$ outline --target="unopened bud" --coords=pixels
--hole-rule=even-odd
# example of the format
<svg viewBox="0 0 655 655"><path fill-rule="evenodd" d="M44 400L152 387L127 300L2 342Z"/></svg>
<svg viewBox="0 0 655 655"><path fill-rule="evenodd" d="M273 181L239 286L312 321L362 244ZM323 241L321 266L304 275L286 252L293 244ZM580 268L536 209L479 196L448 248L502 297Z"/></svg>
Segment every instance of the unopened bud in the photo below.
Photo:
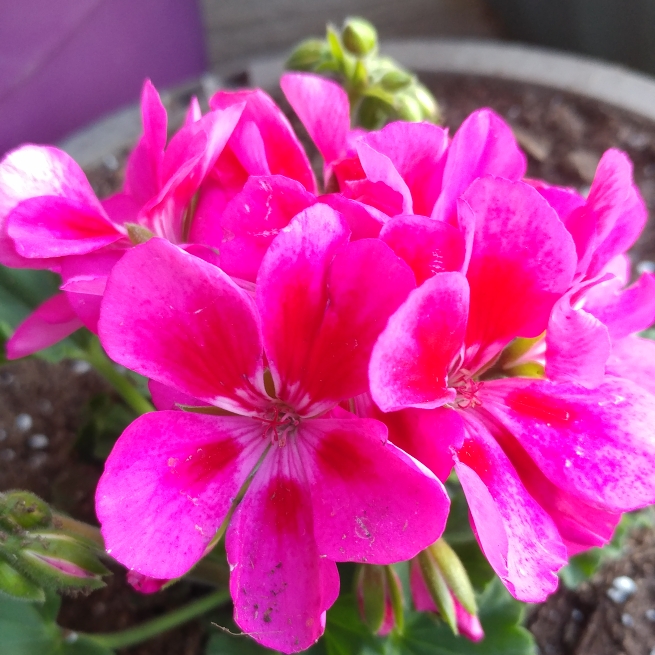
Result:
<svg viewBox="0 0 655 655"><path fill-rule="evenodd" d="M33 493L26 491L11 491L4 494L0 494L0 515L15 522L19 526L24 529L28 529L36 527L44 527L50 525L52 520L52 514L48 505Z"/></svg>
<svg viewBox="0 0 655 655"><path fill-rule="evenodd" d="M286 63L286 68L290 70L309 71L313 71L323 61L329 56L329 49L327 45L323 40L317 39L307 39L299 44L292 52Z"/></svg>
<svg viewBox="0 0 655 655"><path fill-rule="evenodd" d="M413 93L416 100L419 104L423 113L423 119L436 123L440 122L441 118L439 107L433 95L424 85L417 83L413 88Z"/></svg>
<svg viewBox="0 0 655 655"><path fill-rule="evenodd" d="M384 126L395 112L393 107L388 103L378 97L372 96L365 96L362 100L359 107L358 112L357 124L366 129L371 130L379 129Z"/></svg>
<svg viewBox="0 0 655 655"><path fill-rule="evenodd" d="M402 631L404 623L402 585L396 573L390 566L370 565L361 565L356 576L356 591L360 612L362 619L374 635L385 636L395 629Z"/></svg>
<svg viewBox="0 0 655 655"><path fill-rule="evenodd" d="M7 562L0 560L0 595L4 594L19 600L34 602L43 602L45 599L45 594L42 588L20 572L15 569Z"/></svg>
<svg viewBox="0 0 655 655"><path fill-rule="evenodd" d="M380 84L385 90L392 91L396 91L404 88L410 85L414 79L412 75L401 69L393 69L384 74L380 80Z"/></svg>
<svg viewBox="0 0 655 655"><path fill-rule="evenodd" d="M394 104L399 117L403 120L414 122L418 122L424 119L424 113L419 103L416 99L410 92L407 92L397 96Z"/></svg>
<svg viewBox="0 0 655 655"><path fill-rule="evenodd" d="M151 239L154 235L149 229L135 223L126 223L125 226L127 230L128 236L133 245L138 245L146 242Z"/></svg>
<svg viewBox="0 0 655 655"><path fill-rule="evenodd" d="M445 580L449 588L456 598L469 613L473 614L477 614L477 606L473 588L467 573L461 561L455 552L443 538L442 538L429 547L429 549Z"/></svg>
<svg viewBox="0 0 655 655"><path fill-rule="evenodd" d="M372 52L377 46L377 32L373 25L365 19L357 17L352 17L345 21L342 33L342 41L345 47L352 53L358 56L365 56Z"/></svg>

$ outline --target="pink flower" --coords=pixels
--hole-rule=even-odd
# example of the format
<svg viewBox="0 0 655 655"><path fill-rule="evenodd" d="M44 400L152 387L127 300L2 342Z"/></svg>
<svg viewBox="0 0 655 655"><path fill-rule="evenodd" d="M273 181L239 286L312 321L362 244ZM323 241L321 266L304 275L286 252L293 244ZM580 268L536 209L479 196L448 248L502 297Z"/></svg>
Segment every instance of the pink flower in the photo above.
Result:
<svg viewBox="0 0 655 655"><path fill-rule="evenodd" d="M171 580L165 580L157 579L142 575L136 571L128 571L126 577L127 582L137 591L143 594L152 594L160 591Z"/></svg>
<svg viewBox="0 0 655 655"><path fill-rule="evenodd" d="M215 415L185 411L163 411L142 415L122 434L108 460L97 490L97 510L106 544L115 558L144 575L164 579L183 575L203 556L223 522L228 521L226 545L237 624L261 643L288 653L305 649L323 633L326 611L337 597L339 584L335 561L389 563L409 558L437 538L443 529L449 502L440 481L386 439L386 428L379 421L358 418L336 405L366 390L369 352L388 316L399 306L415 283L410 269L381 241L370 238L348 243L349 229L341 217L329 207L319 204L301 213L274 239L259 269L255 298L234 283L223 271L157 238L128 252L111 274L103 302L99 337L114 360L164 385L217 408ZM236 497L247 487L241 501L233 508Z"/></svg>
<svg viewBox="0 0 655 655"><path fill-rule="evenodd" d="M607 542L622 512L651 504L655 499L653 420L655 416L655 398L628 380L607 376L592 390L574 383L522 378L494 379L493 364L505 346L516 337L535 338L545 330L553 304L571 287L577 264L574 241L550 206L527 184L486 177L475 182L458 202L458 214L467 244L464 272L442 272L427 279L392 316L374 347L370 367L371 394L383 411L404 409L432 410L431 431L414 438L455 443L463 436L463 445L452 447L457 474L469 503L472 524L487 559L513 595L523 601L540 601L557 587L556 571L565 563L567 554Z"/></svg>

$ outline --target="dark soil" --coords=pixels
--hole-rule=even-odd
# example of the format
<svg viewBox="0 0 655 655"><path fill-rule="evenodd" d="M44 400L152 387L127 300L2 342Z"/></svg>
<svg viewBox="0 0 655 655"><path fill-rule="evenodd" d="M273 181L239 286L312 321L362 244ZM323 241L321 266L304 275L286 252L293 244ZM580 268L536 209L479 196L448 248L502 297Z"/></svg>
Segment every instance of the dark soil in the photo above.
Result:
<svg viewBox="0 0 655 655"><path fill-rule="evenodd" d="M427 74L420 77L436 94L452 134L471 111L482 106L492 107L512 125L529 157L529 175L585 191L593 178L593 171L604 150L613 146L627 151L635 164L635 176L651 212L655 207L655 125L625 112L571 95L534 86L462 76ZM102 465L82 458L75 446L86 403L97 393L108 391L102 380L75 361L53 365L32 359L11 363L0 370L0 490L23 488L32 490L62 510L81 520L94 522L93 495ZM531 613L529 623L543 655L648 655L655 644L655 624L645 613L655 607L655 531L635 533L623 559L607 563L594 579L574 592L563 588ZM112 566L114 573L106 589L93 593L90 597L64 600L59 623L72 630L105 632L122 629L163 613L204 592L199 586L181 583L164 592L149 596L138 594L127 585L121 567ZM123 655L201 655L207 630L194 621L151 642L122 651ZM124 152L87 173L99 195L107 196L121 186L125 157ZM617 575L629 575L637 584L637 593L623 604L616 604L605 595ZM648 269L655 257L655 225L652 221L633 253L633 261ZM313 146L309 148L317 172L322 167Z"/></svg>

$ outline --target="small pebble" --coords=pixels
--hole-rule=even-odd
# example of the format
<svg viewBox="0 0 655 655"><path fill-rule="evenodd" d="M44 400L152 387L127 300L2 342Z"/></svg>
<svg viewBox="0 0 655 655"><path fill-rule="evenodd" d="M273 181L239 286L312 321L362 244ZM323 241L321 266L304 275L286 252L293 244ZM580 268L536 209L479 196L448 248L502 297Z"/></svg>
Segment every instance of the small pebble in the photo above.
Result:
<svg viewBox="0 0 655 655"><path fill-rule="evenodd" d="M4 441L7 438L8 434L6 430L1 428L0 429L0 442Z"/></svg>
<svg viewBox="0 0 655 655"><path fill-rule="evenodd" d="M31 429L33 424L33 420L30 415L25 413L21 413L16 417L15 421L15 425L18 430L22 432L26 432Z"/></svg>
<svg viewBox="0 0 655 655"><path fill-rule="evenodd" d="M611 589L610 587L607 592L608 597L617 604L625 602L626 600L636 592L637 588L635 581L627 576L619 576L613 580Z"/></svg>
<svg viewBox="0 0 655 655"><path fill-rule="evenodd" d="M29 465L31 469L36 470L42 467L48 460L48 455L43 452L34 454L29 460Z"/></svg>
<svg viewBox="0 0 655 655"><path fill-rule="evenodd" d="M646 260L642 260L636 265L636 269L639 274L646 273L655 273L655 262Z"/></svg>
<svg viewBox="0 0 655 655"><path fill-rule="evenodd" d="M574 621L578 623L582 622L584 618L584 615L582 611L576 608L574 608L571 613L571 616Z"/></svg>
<svg viewBox="0 0 655 655"><path fill-rule="evenodd" d="M653 647L650 651L649 655L655 655L655 647Z"/></svg>
<svg viewBox="0 0 655 655"><path fill-rule="evenodd" d="M645 613L646 618L651 622L655 622L655 609L651 608L652 609L648 609Z"/></svg>
<svg viewBox="0 0 655 655"><path fill-rule="evenodd" d="M12 449L3 449L5 450L0 451L0 460L4 461L9 462L15 459L16 455L15 451Z"/></svg>
<svg viewBox="0 0 655 655"><path fill-rule="evenodd" d="M80 375L88 373L91 369L91 364L84 360L75 360L72 365L72 370L74 374Z"/></svg>
<svg viewBox="0 0 655 655"><path fill-rule="evenodd" d="M510 120L516 120L521 114L521 107L518 105L513 105L508 109L507 114L507 118Z"/></svg>
<svg viewBox="0 0 655 655"><path fill-rule="evenodd" d="M118 170L120 164L116 156L112 154L108 154L102 158L102 162L105 167L110 171L114 171Z"/></svg>
<svg viewBox="0 0 655 655"><path fill-rule="evenodd" d="M0 382L5 385L9 385L13 382L14 378L13 374L12 374L8 371L4 371L0 372Z"/></svg>
<svg viewBox="0 0 655 655"><path fill-rule="evenodd" d="M36 450L41 450L45 448L49 445L49 440L47 436L43 434L37 433L39 434L34 434L29 437L28 442L29 447Z"/></svg>
<svg viewBox="0 0 655 655"><path fill-rule="evenodd" d="M634 625L634 621L633 617L629 614L627 613L623 613L621 617L621 621L624 626L629 627L633 627Z"/></svg>
<svg viewBox="0 0 655 655"><path fill-rule="evenodd" d="M38 408L41 413L47 415L51 414L53 410L53 406L51 401L47 399L42 399L38 404Z"/></svg>

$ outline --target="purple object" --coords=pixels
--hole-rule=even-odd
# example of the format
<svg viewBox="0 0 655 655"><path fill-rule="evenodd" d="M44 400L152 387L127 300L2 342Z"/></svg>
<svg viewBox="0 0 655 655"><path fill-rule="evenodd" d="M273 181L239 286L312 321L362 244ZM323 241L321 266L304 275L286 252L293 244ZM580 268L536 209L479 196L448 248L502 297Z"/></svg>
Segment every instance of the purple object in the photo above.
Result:
<svg viewBox="0 0 655 655"><path fill-rule="evenodd" d="M54 142L79 127L127 103L137 101L144 78L149 77L160 88L180 83L202 72L207 64L200 12L196 0L38 0L0 1L0 154L23 142Z"/></svg>

